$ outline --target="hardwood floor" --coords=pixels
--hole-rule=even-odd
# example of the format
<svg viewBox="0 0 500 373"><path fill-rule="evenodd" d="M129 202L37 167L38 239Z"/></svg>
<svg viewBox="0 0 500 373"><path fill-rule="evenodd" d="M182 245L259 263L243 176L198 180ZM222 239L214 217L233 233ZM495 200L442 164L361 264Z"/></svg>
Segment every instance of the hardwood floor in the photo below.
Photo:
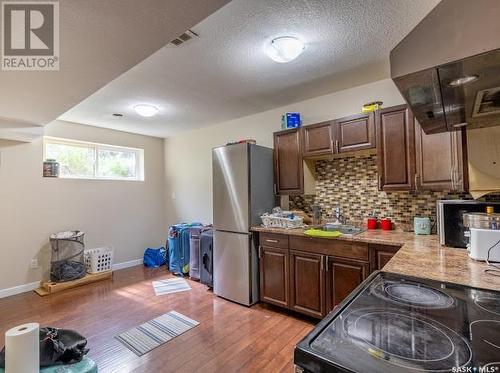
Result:
<svg viewBox="0 0 500 373"><path fill-rule="evenodd" d="M260 304L247 308L214 296L204 285L190 280L191 291L159 296L155 296L150 280L172 277L164 268L148 270L140 266L114 272L114 280L93 284L42 298L32 292L0 299L0 347L4 344L4 332L14 326L28 322L38 322L42 325L74 329L88 338L89 356L98 363L100 372L278 372L293 372L293 351L295 344L314 327L313 321L299 316L287 314L275 308ZM139 358L114 338L121 332L171 310L175 310L200 322L200 325L160 347Z"/></svg>

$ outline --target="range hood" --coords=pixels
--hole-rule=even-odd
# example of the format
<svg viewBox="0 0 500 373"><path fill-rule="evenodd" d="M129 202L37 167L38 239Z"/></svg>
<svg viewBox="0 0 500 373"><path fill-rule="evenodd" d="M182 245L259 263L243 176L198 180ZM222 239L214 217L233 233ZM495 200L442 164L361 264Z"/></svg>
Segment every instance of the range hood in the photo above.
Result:
<svg viewBox="0 0 500 373"><path fill-rule="evenodd" d="M480 128L500 125L500 0L443 0L390 52L391 77L411 108L417 120L427 134L458 130L462 127L471 128Z"/></svg>

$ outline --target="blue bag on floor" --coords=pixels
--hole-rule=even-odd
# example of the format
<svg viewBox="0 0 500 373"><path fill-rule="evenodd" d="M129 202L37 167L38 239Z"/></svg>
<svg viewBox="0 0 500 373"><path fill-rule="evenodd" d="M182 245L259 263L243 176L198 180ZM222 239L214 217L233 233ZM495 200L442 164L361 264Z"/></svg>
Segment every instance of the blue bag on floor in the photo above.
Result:
<svg viewBox="0 0 500 373"><path fill-rule="evenodd" d="M189 274L190 250L190 228L203 225L200 223L183 223L179 224L173 225L169 227L169 233L167 242L168 252L168 270L174 274L183 275Z"/></svg>
<svg viewBox="0 0 500 373"><path fill-rule="evenodd" d="M148 248L145 250L143 262L146 267L151 267L156 268L166 264L167 258L167 250L163 247L159 247L161 248Z"/></svg>

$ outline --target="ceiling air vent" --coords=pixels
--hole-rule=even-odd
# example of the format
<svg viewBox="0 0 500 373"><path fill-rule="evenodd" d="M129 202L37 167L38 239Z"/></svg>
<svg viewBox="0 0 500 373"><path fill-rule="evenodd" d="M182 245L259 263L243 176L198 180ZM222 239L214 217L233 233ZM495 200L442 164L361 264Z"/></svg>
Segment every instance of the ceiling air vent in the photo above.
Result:
<svg viewBox="0 0 500 373"><path fill-rule="evenodd" d="M188 30L170 42L170 45L177 47L178 47L185 43L194 38L198 38L200 36L191 30Z"/></svg>

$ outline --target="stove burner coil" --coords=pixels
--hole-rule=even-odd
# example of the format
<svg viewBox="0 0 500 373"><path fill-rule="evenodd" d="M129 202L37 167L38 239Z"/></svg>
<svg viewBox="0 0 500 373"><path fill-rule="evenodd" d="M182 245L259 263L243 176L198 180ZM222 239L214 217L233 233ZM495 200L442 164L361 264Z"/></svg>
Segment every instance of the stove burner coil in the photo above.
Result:
<svg viewBox="0 0 500 373"><path fill-rule="evenodd" d="M472 357L472 353L469 345L465 339L444 325L434 320L412 314L408 314L395 310L358 310L349 314L344 320L343 326L346 334L360 347L376 358L384 360L390 364L412 370L435 372L442 372L449 371L449 366L463 366L469 363ZM377 333L366 333L371 330Z"/></svg>
<svg viewBox="0 0 500 373"><path fill-rule="evenodd" d="M474 303L479 307L485 311L500 316L500 298L486 297L479 297L475 299L474 298Z"/></svg>
<svg viewBox="0 0 500 373"><path fill-rule="evenodd" d="M453 298L447 294L437 289L431 288L421 284L404 282L381 282L375 289L375 294L383 298L399 304L409 305L417 308L440 309L452 307L455 303Z"/></svg>

